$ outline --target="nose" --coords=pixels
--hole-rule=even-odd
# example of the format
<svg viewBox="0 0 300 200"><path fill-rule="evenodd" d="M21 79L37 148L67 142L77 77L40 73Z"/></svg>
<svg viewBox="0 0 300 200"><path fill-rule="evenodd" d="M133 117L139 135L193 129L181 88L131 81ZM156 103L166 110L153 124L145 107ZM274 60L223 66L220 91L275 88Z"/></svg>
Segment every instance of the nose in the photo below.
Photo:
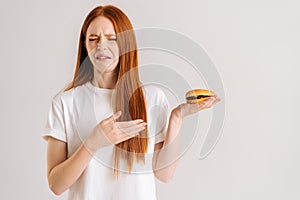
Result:
<svg viewBox="0 0 300 200"><path fill-rule="evenodd" d="M104 36L101 34L100 33L98 44L97 42L97 46L100 46L104 44L106 40L105 36Z"/></svg>

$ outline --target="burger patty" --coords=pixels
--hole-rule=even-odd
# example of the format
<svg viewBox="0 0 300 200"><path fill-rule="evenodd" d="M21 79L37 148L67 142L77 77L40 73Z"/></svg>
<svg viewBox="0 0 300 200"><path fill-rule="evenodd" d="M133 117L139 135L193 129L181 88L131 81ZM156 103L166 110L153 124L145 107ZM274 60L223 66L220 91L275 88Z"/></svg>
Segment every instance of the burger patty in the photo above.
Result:
<svg viewBox="0 0 300 200"><path fill-rule="evenodd" d="M204 98L208 97L212 97L209 95L199 95L197 96L190 96L185 99L190 100L192 100Z"/></svg>

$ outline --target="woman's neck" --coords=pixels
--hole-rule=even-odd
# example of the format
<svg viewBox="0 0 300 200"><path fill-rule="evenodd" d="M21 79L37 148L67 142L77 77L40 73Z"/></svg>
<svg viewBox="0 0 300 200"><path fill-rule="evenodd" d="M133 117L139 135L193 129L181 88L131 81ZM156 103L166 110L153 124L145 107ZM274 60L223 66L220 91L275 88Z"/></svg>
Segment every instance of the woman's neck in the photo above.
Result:
<svg viewBox="0 0 300 200"><path fill-rule="evenodd" d="M94 74L94 78L92 82L93 85L100 88L113 89L114 89L117 81L117 72L109 72L103 73L95 72Z"/></svg>

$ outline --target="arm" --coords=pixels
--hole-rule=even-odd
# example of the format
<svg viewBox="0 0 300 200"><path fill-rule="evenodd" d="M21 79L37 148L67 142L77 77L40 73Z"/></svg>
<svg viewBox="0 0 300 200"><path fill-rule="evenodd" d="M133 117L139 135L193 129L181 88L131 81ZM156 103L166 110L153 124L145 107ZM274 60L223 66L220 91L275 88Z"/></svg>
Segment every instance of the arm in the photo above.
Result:
<svg viewBox="0 0 300 200"><path fill-rule="evenodd" d="M50 188L54 194L59 195L69 188L80 176L90 160L91 160L92 156L85 148L82 144L73 155L67 160L67 145L65 142L49 137L48 141L47 154L47 169L48 183Z"/></svg>
<svg viewBox="0 0 300 200"><path fill-rule="evenodd" d="M50 188L54 194L59 195L69 188L80 176L85 169L95 153L101 148L108 145L117 144L121 142L129 139L136 136L140 131L144 130L146 124L141 121L143 120L135 120L120 122L114 122L117 118L121 116L121 112L119 112L102 121L94 128L92 132L87 138L72 155L71 157L67 158L67 143L53 138L48 136L47 141L48 141L47 156L47 169L48 183Z"/></svg>
<svg viewBox="0 0 300 200"><path fill-rule="evenodd" d="M166 137L164 142L159 143L155 145L153 160L153 167L155 176L161 181L165 183L169 182L173 176L176 168L179 162L180 150L180 145L181 131L180 131L182 124L182 118L176 112L172 111L172 112L169 119L169 125L167 131Z"/></svg>
<svg viewBox="0 0 300 200"><path fill-rule="evenodd" d="M169 182L173 176L176 168L179 162L180 155L181 141L181 132L182 122L184 117L198 112L204 109L210 108L213 105L221 100L221 99L215 96L200 103L190 104L185 103L178 106L172 110L169 120L169 123L167 131L165 140L163 143L159 143L155 145L155 150L153 158L153 167L155 176L161 181L165 183Z"/></svg>

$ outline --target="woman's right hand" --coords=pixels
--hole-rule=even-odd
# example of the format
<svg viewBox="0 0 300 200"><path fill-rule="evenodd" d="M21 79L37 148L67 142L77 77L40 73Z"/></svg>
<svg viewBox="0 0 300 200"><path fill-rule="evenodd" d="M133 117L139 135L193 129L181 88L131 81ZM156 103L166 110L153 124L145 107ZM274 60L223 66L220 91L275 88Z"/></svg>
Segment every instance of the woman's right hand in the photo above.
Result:
<svg viewBox="0 0 300 200"><path fill-rule="evenodd" d="M92 132L84 143L84 144L88 149L88 150L93 152L94 154L99 148L120 143L138 135L140 131L144 130L146 127L146 123L142 119L138 119L129 121L116 122L116 118L117 119L122 115L121 111L118 111L118 112L103 120L94 128Z"/></svg>

